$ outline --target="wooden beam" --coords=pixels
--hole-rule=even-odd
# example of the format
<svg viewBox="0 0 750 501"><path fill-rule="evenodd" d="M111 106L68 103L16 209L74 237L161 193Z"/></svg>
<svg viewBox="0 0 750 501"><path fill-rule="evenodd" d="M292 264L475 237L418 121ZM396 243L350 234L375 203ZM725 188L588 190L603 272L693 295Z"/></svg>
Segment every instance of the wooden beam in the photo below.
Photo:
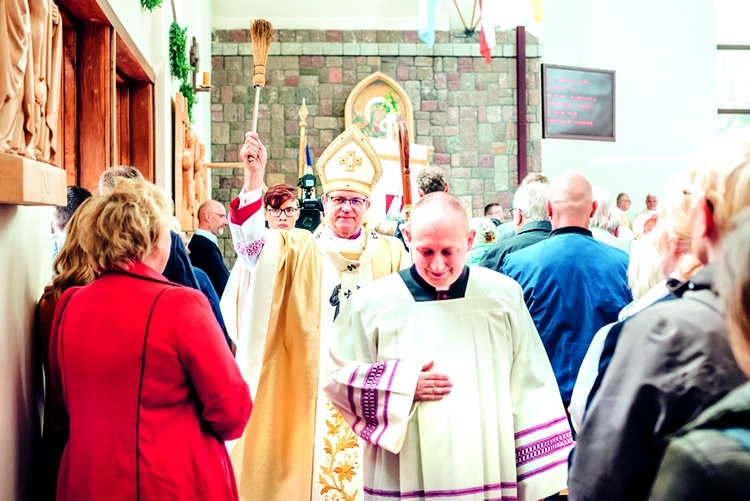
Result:
<svg viewBox="0 0 750 501"><path fill-rule="evenodd" d="M112 27L100 24L86 24L81 28L78 58L78 93L79 161L80 185L92 191L96 188L102 172L111 165L114 157L113 144L113 118L114 66L113 62Z"/></svg>
<svg viewBox="0 0 750 501"><path fill-rule="evenodd" d="M148 181L156 182L155 175L154 102L153 85L149 83L139 82L130 86L130 152L131 164L137 168Z"/></svg>
<svg viewBox="0 0 750 501"><path fill-rule="evenodd" d="M59 143L58 148L59 155L58 164L67 172L66 184L73 186L78 185L78 148L77 105L76 54L76 30L63 30L63 46L62 79L61 85L62 97L60 114L62 126L58 134Z"/></svg>
<svg viewBox="0 0 750 501"><path fill-rule="evenodd" d="M214 162L212 163L204 163L204 167L209 168L243 168L244 164L241 162Z"/></svg>
<svg viewBox="0 0 750 501"><path fill-rule="evenodd" d="M117 52L131 62L118 62L118 66L125 67L124 74L134 80L155 82L155 74L145 58L107 0L56 0L57 3L79 23L87 24L92 23L108 25L114 28L117 35Z"/></svg>
<svg viewBox="0 0 750 501"><path fill-rule="evenodd" d="M118 70L129 79L135 81L153 83L155 82L155 75L153 71L143 55L134 44L126 32L116 30L117 34L116 46L117 60L117 66Z"/></svg>
<svg viewBox="0 0 750 501"><path fill-rule="evenodd" d="M118 145L118 151L117 164L122 165L132 165L131 156L131 148L132 146L130 133L131 129L130 125L131 121L130 90L125 82L119 83L120 79L118 75L116 107L116 118L118 125L117 141Z"/></svg>
<svg viewBox="0 0 750 501"><path fill-rule="evenodd" d="M0 185L0 204L37 205L50 205L65 206L67 201L65 184L66 174L62 169L52 165L16 155L0 153L0 177L3 181Z"/></svg>

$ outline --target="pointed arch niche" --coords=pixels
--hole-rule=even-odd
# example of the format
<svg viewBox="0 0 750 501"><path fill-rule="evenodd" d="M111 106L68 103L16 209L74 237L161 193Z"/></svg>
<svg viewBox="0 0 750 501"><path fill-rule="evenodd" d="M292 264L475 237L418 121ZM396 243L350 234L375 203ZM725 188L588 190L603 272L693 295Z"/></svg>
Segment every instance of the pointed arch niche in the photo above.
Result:
<svg viewBox="0 0 750 501"><path fill-rule="evenodd" d="M373 73L362 80L353 88L348 97L345 106L345 129L353 124L358 126L367 137L386 138L387 134L386 126L390 121L386 113L381 106L390 91L400 110L398 114L407 122L410 138L410 142L414 142L414 113L412 103L403 87L397 81L379 71Z"/></svg>

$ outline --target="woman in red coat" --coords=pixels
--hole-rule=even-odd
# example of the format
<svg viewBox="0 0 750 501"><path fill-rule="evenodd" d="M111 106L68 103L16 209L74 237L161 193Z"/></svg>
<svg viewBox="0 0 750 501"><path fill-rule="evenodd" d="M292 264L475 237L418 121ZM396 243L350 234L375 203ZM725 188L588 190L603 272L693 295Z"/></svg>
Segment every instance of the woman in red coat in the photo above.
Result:
<svg viewBox="0 0 750 501"><path fill-rule="evenodd" d="M205 298L200 292L168 282L161 274L170 251L169 203L161 190L146 181L121 180L112 194L94 199L82 209L80 224L89 231L80 242L99 278L87 286L68 289L58 300L50 341L50 365L53 390L65 405L54 419L69 420L70 434L58 474L57 495L58 500L116 499L195 500L239 498L224 441L240 437L253 407L247 387Z"/></svg>

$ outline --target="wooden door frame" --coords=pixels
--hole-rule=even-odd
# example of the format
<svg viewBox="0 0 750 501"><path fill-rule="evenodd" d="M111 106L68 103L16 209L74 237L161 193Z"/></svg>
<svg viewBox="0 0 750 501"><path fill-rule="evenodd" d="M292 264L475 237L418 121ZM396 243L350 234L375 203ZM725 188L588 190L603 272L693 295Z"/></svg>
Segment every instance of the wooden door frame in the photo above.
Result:
<svg viewBox="0 0 750 501"><path fill-rule="evenodd" d="M73 53L69 50L65 53L63 83L68 91L64 106L74 106L75 113L64 112L61 140L64 154L62 165L68 173L68 184L76 184L93 191L101 174L106 168L119 162L118 145L118 127L128 125L130 142L130 163L140 170L146 179L155 182L155 73L117 16L107 0L55 0L62 13L74 27L76 35L63 39L77 47ZM129 121L118 124L117 101L117 75L127 82L129 89Z"/></svg>

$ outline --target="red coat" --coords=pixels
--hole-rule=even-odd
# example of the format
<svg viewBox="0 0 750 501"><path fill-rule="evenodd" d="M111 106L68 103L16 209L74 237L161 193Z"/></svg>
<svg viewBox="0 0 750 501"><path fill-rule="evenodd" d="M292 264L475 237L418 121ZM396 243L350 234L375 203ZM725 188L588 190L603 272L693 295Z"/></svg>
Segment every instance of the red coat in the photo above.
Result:
<svg viewBox="0 0 750 501"><path fill-rule="evenodd" d="M57 483L57 500L117 499L178 500L237 499L238 495L230 461L223 441L240 437L248 420L252 406L248 387L241 375L206 299L199 291L171 283L145 264L137 263L127 272L108 272L89 286L67 290L58 301L50 343L50 364L53 389L64 403L63 414L54 419L70 419L70 437L63 456Z"/></svg>

